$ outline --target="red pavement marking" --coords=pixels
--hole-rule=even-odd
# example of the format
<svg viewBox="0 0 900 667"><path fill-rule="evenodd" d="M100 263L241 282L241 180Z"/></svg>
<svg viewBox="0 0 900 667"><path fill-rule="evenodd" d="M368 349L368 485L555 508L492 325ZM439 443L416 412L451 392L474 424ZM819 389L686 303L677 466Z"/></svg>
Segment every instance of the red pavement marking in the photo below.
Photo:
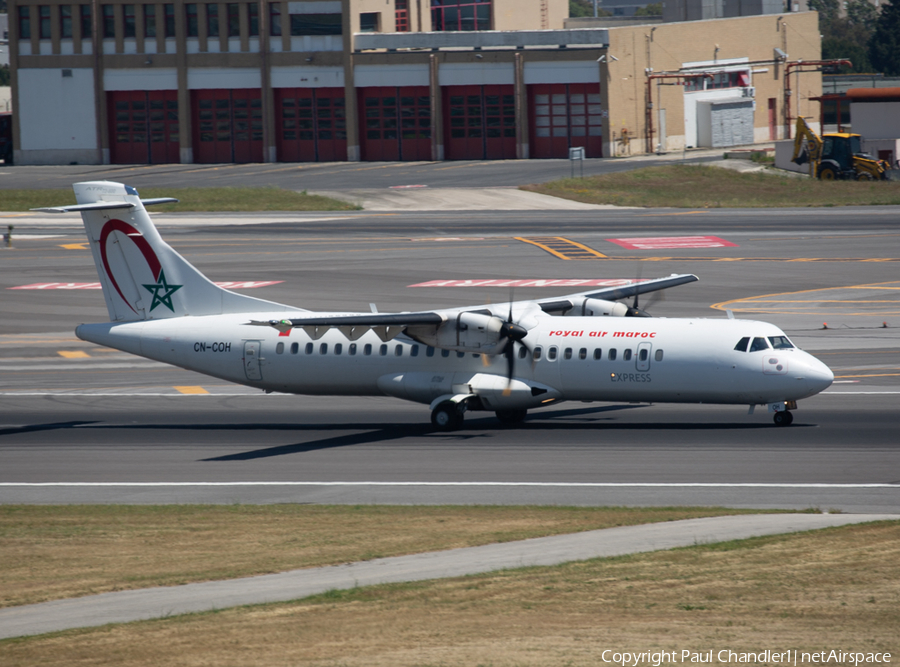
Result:
<svg viewBox="0 0 900 667"><path fill-rule="evenodd" d="M628 249L646 250L680 248L705 248L728 247L738 247L738 245L715 236L689 236L685 237L645 237L610 239L606 240Z"/></svg>

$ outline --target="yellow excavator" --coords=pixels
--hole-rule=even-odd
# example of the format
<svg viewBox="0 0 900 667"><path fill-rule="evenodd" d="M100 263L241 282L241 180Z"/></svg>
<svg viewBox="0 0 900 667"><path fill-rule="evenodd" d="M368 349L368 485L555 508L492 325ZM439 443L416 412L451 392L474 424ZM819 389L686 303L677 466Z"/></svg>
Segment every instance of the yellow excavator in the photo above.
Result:
<svg viewBox="0 0 900 667"><path fill-rule="evenodd" d="M861 146L861 138L859 134L842 133L830 133L819 137L809 126L803 117L798 116L797 120L792 161L798 165L809 164L810 176L825 180L847 179L854 180L900 180L900 170L892 169L888 163L863 152Z"/></svg>

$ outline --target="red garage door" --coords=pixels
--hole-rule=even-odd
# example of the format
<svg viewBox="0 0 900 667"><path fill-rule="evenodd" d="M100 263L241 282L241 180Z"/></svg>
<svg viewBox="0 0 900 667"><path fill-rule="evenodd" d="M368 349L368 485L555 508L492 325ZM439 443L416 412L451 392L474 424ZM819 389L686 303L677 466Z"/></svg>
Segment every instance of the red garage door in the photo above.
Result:
<svg viewBox="0 0 900 667"><path fill-rule="evenodd" d="M531 155L536 158L567 158L569 147L585 147L587 157L602 157L602 130L603 118L598 84L541 84L529 86L530 135Z"/></svg>
<svg viewBox="0 0 900 667"><path fill-rule="evenodd" d="M180 162L177 91L112 91L107 94L111 162L115 164L155 164Z"/></svg>
<svg viewBox="0 0 900 667"><path fill-rule="evenodd" d="M448 86L443 89L444 107L445 143L447 159L514 159L516 155L515 102L513 85L486 85L482 86Z"/></svg>
<svg viewBox="0 0 900 667"><path fill-rule="evenodd" d="M346 114L344 88L282 88L274 90L275 98L276 132L278 160L283 162L343 161L347 160Z"/></svg>
<svg viewBox="0 0 900 667"><path fill-rule="evenodd" d="M431 109L429 88L425 86L410 87L369 87L360 90L359 101L363 128L361 134L362 159L370 161L416 161L431 160Z"/></svg>
<svg viewBox="0 0 900 667"><path fill-rule="evenodd" d="M263 161L263 131L261 98L259 89L236 89L232 90L197 90L192 92L192 101L195 161L199 163L246 163Z"/></svg>

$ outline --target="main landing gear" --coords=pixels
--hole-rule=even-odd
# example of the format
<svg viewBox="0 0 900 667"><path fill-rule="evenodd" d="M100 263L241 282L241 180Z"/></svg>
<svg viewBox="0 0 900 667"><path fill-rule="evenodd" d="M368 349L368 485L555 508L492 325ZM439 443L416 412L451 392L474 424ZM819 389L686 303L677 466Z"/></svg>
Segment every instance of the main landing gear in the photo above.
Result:
<svg viewBox="0 0 900 667"><path fill-rule="evenodd" d="M462 426L466 407L464 402L460 403L456 403L449 401L441 402L432 412L431 421L434 427L442 431L453 431L457 430Z"/></svg>
<svg viewBox="0 0 900 667"><path fill-rule="evenodd" d="M464 415L468 407L466 401L455 403L451 401L444 401L436 406L432 412L431 421L436 429L447 432L461 429L464 419ZM527 417L527 409L511 409L509 410L499 410L495 413L499 421L505 425L513 425L520 424ZM476 409L483 409L476 406Z"/></svg>

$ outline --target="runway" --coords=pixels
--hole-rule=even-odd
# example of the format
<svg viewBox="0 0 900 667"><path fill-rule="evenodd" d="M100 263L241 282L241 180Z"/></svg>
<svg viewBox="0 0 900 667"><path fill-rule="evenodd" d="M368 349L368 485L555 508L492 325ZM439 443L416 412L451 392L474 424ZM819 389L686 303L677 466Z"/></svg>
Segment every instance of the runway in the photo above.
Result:
<svg viewBox="0 0 900 667"><path fill-rule="evenodd" d="M900 397L900 313L895 266L900 208L746 211L463 212L286 216L271 213L244 224L246 216L158 216L162 236L213 280L268 284L249 288L254 296L316 309L369 311L369 302L386 312L509 300L508 280L574 280L664 276L674 272L696 272L702 282L674 289L648 308L656 316L746 317L771 321L832 367L838 380L825 394L801 402L793 427L777 430L762 409L748 416L746 407L564 403L532 414L521 429L502 428L490 413L470 413L463 431L444 435L430 430L427 407L393 400L268 395L81 342L71 334L77 323L108 318L100 290L79 288L98 279L77 222L19 219L17 248L2 254L3 321L0 325L0 503L117 502L502 503L604 505L718 505L896 513L900 507L900 448L895 433ZM617 242L623 238L702 237L723 238L730 246L629 249ZM562 238L595 250L591 260L562 259L526 239ZM515 288L514 298L545 297L576 290L534 285ZM456 286L412 287L437 280ZM65 288L20 289L54 283Z"/></svg>

